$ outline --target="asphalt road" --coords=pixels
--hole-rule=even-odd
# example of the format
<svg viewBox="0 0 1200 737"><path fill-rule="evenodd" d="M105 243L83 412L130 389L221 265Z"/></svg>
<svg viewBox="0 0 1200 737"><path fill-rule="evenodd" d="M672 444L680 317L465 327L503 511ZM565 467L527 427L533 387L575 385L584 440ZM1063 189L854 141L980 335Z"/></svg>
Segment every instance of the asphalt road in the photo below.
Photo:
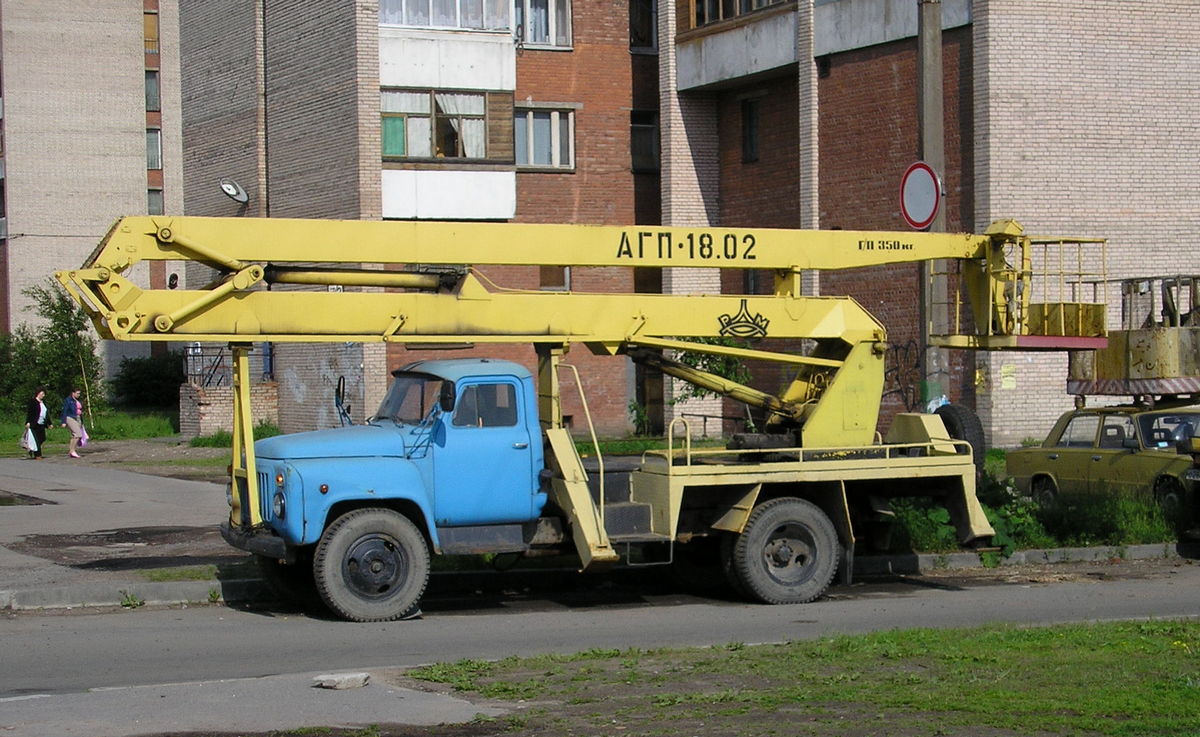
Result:
<svg viewBox="0 0 1200 737"><path fill-rule="evenodd" d="M100 688L425 664L430 662L600 648L699 646L733 642L758 643L896 628L970 626L996 622L1026 624L1156 617L1174 618L1200 616L1200 563L1157 561L1082 574L1033 576L997 572L993 577L917 577L834 587L829 597L807 605L769 606L698 597L662 589L653 578L583 580L575 591L480 592L465 590L428 598L424 619L404 622L356 624L280 610L253 611L209 606L69 614L19 614L0 621L4 668L0 668L0 699L33 694L60 694ZM500 579L519 589L522 578Z"/></svg>

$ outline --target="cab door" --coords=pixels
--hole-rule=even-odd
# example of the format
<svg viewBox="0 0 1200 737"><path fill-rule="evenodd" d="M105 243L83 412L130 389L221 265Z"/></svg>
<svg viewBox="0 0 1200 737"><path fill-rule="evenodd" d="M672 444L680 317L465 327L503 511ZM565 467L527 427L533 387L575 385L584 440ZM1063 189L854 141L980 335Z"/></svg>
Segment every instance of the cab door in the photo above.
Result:
<svg viewBox="0 0 1200 737"><path fill-rule="evenodd" d="M480 525L528 521L532 516L533 501L537 488L537 476L533 469L533 450L526 417L519 401L521 387L515 380L491 379L467 379L458 385L453 413L441 418L433 441L435 494L433 499L437 526Z"/></svg>

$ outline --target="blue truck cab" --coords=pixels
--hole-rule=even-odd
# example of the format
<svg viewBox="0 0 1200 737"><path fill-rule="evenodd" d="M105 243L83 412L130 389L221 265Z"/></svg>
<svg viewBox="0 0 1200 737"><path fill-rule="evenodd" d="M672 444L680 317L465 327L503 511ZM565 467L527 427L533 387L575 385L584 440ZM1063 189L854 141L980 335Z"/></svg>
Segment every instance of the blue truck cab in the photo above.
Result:
<svg viewBox="0 0 1200 737"><path fill-rule="evenodd" d="M418 588L413 608L427 580L429 552L490 552L525 549L547 499L543 478L543 448L532 373L515 362L487 359L419 361L400 368L378 410L365 424L268 438L254 443L263 526L246 532L222 527L228 542L280 564L310 561L321 598L351 619L375 619L378 612L408 605L395 599L400 590Z"/></svg>

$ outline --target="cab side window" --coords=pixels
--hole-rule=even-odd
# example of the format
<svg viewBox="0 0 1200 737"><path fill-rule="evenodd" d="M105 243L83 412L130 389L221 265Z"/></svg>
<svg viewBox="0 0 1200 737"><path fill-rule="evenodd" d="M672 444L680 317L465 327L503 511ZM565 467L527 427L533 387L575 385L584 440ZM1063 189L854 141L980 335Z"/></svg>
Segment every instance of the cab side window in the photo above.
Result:
<svg viewBox="0 0 1200 737"><path fill-rule="evenodd" d="M1078 416L1072 419L1064 430L1058 441L1057 446L1062 447L1092 447L1095 441L1100 418L1095 414Z"/></svg>
<svg viewBox="0 0 1200 737"><path fill-rule="evenodd" d="M506 383L474 384L463 389L456 403L452 424L457 427L496 427L513 426L517 424L516 394L514 385Z"/></svg>

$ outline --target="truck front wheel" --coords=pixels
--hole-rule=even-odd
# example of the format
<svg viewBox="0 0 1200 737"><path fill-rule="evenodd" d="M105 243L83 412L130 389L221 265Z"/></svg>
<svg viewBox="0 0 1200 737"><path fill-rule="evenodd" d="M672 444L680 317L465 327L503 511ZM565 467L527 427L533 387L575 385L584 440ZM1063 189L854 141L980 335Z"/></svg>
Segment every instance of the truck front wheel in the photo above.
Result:
<svg viewBox="0 0 1200 737"><path fill-rule="evenodd" d="M429 578L429 552L424 537L411 521L394 511L383 509L359 509L339 517L326 530L317 546L313 567L317 588L322 599L331 610L349 620L363 622L396 620L415 614Z"/></svg>
<svg viewBox="0 0 1200 737"><path fill-rule="evenodd" d="M809 602L819 597L828 587L837 569L840 552L836 530L826 515L815 505L805 500L785 497L771 500L756 506L731 551L731 571L748 595L766 603L781 604Z"/></svg>

